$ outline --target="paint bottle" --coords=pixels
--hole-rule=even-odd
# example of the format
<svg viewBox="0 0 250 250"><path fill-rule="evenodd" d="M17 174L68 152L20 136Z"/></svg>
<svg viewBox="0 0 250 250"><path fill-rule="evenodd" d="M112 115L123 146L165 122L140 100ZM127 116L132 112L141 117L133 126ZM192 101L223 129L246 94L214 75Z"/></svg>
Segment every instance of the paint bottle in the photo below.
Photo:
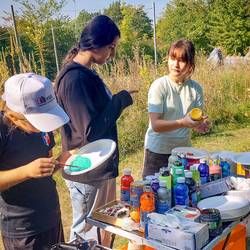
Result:
<svg viewBox="0 0 250 250"><path fill-rule="evenodd" d="M200 177L201 183L202 185L208 182L209 182L209 165L208 167L206 159L202 159L201 158L200 163L198 167L198 169L200 173Z"/></svg>
<svg viewBox="0 0 250 250"><path fill-rule="evenodd" d="M168 167L170 170L172 166L175 165L176 165L176 163L180 161L180 159L177 153L178 152L171 152L173 153L169 156L168 161Z"/></svg>
<svg viewBox="0 0 250 250"><path fill-rule="evenodd" d="M174 189L174 195L175 205L184 205L188 206L189 204L189 194L188 196L189 191L188 187L185 182L185 177L179 177L177 180L177 184Z"/></svg>
<svg viewBox="0 0 250 250"><path fill-rule="evenodd" d="M139 211L140 207L140 198L143 192L144 184L144 182L142 181L133 181L135 182L131 183L130 190L130 201L131 211Z"/></svg>
<svg viewBox="0 0 250 250"><path fill-rule="evenodd" d="M196 165L192 165L190 166L190 170L192 173L192 178L195 180L196 184L196 185L200 185L200 173L198 169L199 164L194 164Z"/></svg>
<svg viewBox="0 0 250 250"><path fill-rule="evenodd" d="M221 157L220 160L220 165L222 172L222 178L230 176L231 172L230 174L230 168L231 168L230 164L226 161L226 159Z"/></svg>
<svg viewBox="0 0 250 250"><path fill-rule="evenodd" d="M157 191L157 195L158 199L156 208L156 212L162 214L163 214L167 211L168 211L170 207L168 206L170 200L171 202L171 195L169 195L169 192L166 187L166 182L164 181L160 181L159 185L160 185L159 189Z"/></svg>
<svg viewBox="0 0 250 250"><path fill-rule="evenodd" d="M205 209L201 210L201 214L200 221L201 223L205 223L208 225L209 231L209 235L210 239L215 237L221 234L223 230L222 225L220 211L217 209L211 208L209 209Z"/></svg>
<svg viewBox="0 0 250 250"><path fill-rule="evenodd" d="M130 202L130 189L131 183L135 182L134 181L133 177L131 175L131 170L126 168L126 169L123 170L123 176L121 178L121 187L120 192L121 190L120 196L120 200L126 202Z"/></svg>
<svg viewBox="0 0 250 250"><path fill-rule="evenodd" d="M194 180L196 184L196 189L197 201L198 203L201 199L200 187L201 183L200 178L200 173L198 169L199 164L195 164L190 166L190 170L192 173L192 177Z"/></svg>
<svg viewBox="0 0 250 250"><path fill-rule="evenodd" d="M195 181L192 177L192 172L190 171L186 171L185 174L185 182L189 189L189 194L188 192L189 198L189 206L193 207L197 207L198 199L197 200L196 185Z"/></svg>
<svg viewBox="0 0 250 250"><path fill-rule="evenodd" d="M147 215L150 213L155 211L155 197L150 185L150 184L145 183L147 184L144 186L143 193L140 198L140 227L145 230L145 226L148 220L148 219Z"/></svg>
<svg viewBox="0 0 250 250"><path fill-rule="evenodd" d="M172 176L171 176L169 171L167 170L165 171L161 171L161 175L159 177L159 181L164 181L166 185L166 188L168 193L169 199L167 201L169 208L172 207ZM161 167L160 171L162 169Z"/></svg>
<svg viewBox="0 0 250 250"><path fill-rule="evenodd" d="M180 153L180 157L181 161L183 167L184 165L184 169L187 170L188 170L189 166L188 159L187 159L185 154L183 152L181 155Z"/></svg>
<svg viewBox="0 0 250 250"><path fill-rule="evenodd" d="M209 179L210 181L214 181L220 179L221 179L221 168L218 164L218 160L217 159L213 159L212 161L212 165L209 168Z"/></svg>
<svg viewBox="0 0 250 250"><path fill-rule="evenodd" d="M178 168L176 169L175 170L173 176L173 186L176 186L177 185L177 181L178 177L184 177L184 172L183 168Z"/></svg>

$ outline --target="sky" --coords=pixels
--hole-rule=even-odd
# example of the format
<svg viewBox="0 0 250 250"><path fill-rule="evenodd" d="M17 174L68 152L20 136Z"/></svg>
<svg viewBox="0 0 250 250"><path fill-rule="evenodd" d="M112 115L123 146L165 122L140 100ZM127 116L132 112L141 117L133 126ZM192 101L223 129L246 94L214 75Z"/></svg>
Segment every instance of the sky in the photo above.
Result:
<svg viewBox="0 0 250 250"><path fill-rule="evenodd" d="M62 13L69 16L73 18L83 9L84 9L89 12L95 12L101 10L108 7L111 3L112 3L116 0L65 0L67 1L67 3L63 9ZM2 17L5 16L4 11L6 11L10 13L11 6L12 4L14 6L14 10L20 12L20 5L15 2L16 1L10 0L1 0L0 3L0 24L4 24ZM153 19L153 1L151 0L125 0L126 4L130 4L138 6L139 5L144 5L144 9L148 15L150 19ZM160 17L165 7L169 1L170 0L154 0L155 4L156 18L157 19ZM34 2L34 0L29 1Z"/></svg>

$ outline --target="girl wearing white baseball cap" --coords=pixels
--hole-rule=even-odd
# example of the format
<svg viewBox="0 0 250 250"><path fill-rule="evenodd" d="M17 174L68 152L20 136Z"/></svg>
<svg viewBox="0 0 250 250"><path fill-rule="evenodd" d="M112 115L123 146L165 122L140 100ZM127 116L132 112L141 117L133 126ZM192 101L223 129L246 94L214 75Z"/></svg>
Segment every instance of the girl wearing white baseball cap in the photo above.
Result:
<svg viewBox="0 0 250 250"><path fill-rule="evenodd" d="M5 83L4 93L3 98L5 102L5 108L0 114L0 213L1 233L5 249L50 249L52 245L58 242L64 241L58 196L55 182L52 177L52 175L57 167L56 162L52 157L52 149L55 144L52 131L67 123L69 119L67 115L58 105L55 97L52 85L49 79L33 73L26 73L12 76Z"/></svg>

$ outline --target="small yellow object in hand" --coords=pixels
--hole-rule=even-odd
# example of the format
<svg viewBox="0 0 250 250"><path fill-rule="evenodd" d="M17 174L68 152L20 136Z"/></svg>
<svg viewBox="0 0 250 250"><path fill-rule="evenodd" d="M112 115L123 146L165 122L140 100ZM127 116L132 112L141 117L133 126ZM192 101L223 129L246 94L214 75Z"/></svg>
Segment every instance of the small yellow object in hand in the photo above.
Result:
<svg viewBox="0 0 250 250"><path fill-rule="evenodd" d="M201 109L199 108L193 108L189 113L190 116L192 120L197 121L203 120L202 119L202 117L203 113Z"/></svg>

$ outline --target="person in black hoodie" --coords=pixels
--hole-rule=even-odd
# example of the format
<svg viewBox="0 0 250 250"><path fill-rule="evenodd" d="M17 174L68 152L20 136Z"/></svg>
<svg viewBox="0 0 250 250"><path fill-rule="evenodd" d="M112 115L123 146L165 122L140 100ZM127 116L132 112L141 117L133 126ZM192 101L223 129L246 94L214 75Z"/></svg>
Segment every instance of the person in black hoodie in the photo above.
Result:
<svg viewBox="0 0 250 250"><path fill-rule="evenodd" d="M133 103L132 95L135 91L129 91L123 90L113 95L99 76L91 67L95 64L101 65L106 63L109 59L114 57L117 44L120 37L120 31L114 22L108 17L104 15L100 15L93 18L84 28L81 35L79 43L76 47L71 49L65 59L63 67L56 79L55 85L58 101L70 118L70 122L64 126L61 133L63 152L71 152L89 143L99 139L111 139L118 143L116 122L124 109ZM116 197L116 190L115 179L118 175L118 168L119 156L117 147L114 157L106 167L107 171L103 176L93 176L93 180L86 184L79 183L66 180L66 183L69 188L72 202L73 223L71 229L70 240L74 240L77 233L85 238L85 234L91 227L85 223L85 219L93 206L98 187L99 191L95 207L99 207L115 199ZM103 244L107 245L109 237L103 233Z"/></svg>

